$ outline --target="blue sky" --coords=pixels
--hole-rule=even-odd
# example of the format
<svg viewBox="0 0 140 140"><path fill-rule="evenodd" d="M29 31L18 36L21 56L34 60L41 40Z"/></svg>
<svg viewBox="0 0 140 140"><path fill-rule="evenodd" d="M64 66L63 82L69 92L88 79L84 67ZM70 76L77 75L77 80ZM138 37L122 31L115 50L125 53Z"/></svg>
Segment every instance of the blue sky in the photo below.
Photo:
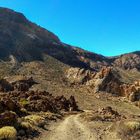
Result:
<svg viewBox="0 0 140 140"><path fill-rule="evenodd" d="M140 50L140 0L0 0L0 6L10 8L23 13L27 18L41 26L42 26L58 35L61 40L66 43L83 48L87 50L108 56L112 56L133 51Z"/></svg>

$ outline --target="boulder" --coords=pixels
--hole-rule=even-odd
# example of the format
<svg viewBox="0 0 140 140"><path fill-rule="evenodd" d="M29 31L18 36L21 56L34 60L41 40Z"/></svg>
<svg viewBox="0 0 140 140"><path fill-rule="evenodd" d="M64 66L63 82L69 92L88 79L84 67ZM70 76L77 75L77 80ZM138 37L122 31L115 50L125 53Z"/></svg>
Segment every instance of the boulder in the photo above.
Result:
<svg viewBox="0 0 140 140"><path fill-rule="evenodd" d="M0 114L0 127L7 126L15 126L17 123L17 116L15 112L8 111L4 111L6 112Z"/></svg>
<svg viewBox="0 0 140 140"><path fill-rule="evenodd" d="M21 116L21 112L22 113L20 109L20 105L16 102L18 101L11 100L10 98L6 97L5 98L1 98L0 103L0 113L3 113L5 111L11 111L15 112L20 116ZM7 95L8 97L8 94Z"/></svg>
<svg viewBox="0 0 140 140"><path fill-rule="evenodd" d="M103 121L119 121L121 119L126 119L126 117L120 114L116 111L111 108L113 107L108 106L107 107L100 109L96 112L95 113L98 117L99 115L99 119Z"/></svg>
<svg viewBox="0 0 140 140"><path fill-rule="evenodd" d="M94 92L98 92L103 91L108 93L117 94L115 95L120 95L120 85L123 83L119 80L119 76L113 68L109 67L105 67L103 68L98 72L97 72L93 78L86 83L86 85L91 87L92 88Z"/></svg>
<svg viewBox="0 0 140 140"><path fill-rule="evenodd" d="M36 83L33 79L32 77L28 77L20 75L16 75L18 76L5 77L5 80L8 81L9 84L13 86L12 87L15 89L13 90L22 91L28 91L30 87L31 89L32 85L36 84Z"/></svg>
<svg viewBox="0 0 140 140"><path fill-rule="evenodd" d="M14 88L7 80L3 79L1 79L0 82L0 92L4 92L13 91L14 89Z"/></svg>
<svg viewBox="0 0 140 140"><path fill-rule="evenodd" d="M74 96L70 96L69 101L68 99L69 103L69 107L70 106L69 110L71 111L75 111L79 110L77 104L77 103Z"/></svg>
<svg viewBox="0 0 140 140"><path fill-rule="evenodd" d="M28 91L32 86L32 85L36 84L36 83L31 76L30 78L24 77L24 78L14 82L11 84L13 85L15 90L22 91Z"/></svg>
<svg viewBox="0 0 140 140"><path fill-rule="evenodd" d="M136 101L140 100L140 81L139 80L137 81L133 82L135 83L129 84L124 84L120 86L122 95L123 95L129 99L129 100L133 102Z"/></svg>
<svg viewBox="0 0 140 140"><path fill-rule="evenodd" d="M6 107L4 101L0 101L0 113L3 113L5 111Z"/></svg>
<svg viewBox="0 0 140 140"><path fill-rule="evenodd" d="M121 82L118 77L119 77L117 73L112 69L114 68L110 68L111 67L107 68L104 68L100 71L98 75L100 76L98 77L102 79L102 83L100 83L99 87L99 91L106 91L106 92L118 95L120 95L120 90L119 88L122 83Z"/></svg>

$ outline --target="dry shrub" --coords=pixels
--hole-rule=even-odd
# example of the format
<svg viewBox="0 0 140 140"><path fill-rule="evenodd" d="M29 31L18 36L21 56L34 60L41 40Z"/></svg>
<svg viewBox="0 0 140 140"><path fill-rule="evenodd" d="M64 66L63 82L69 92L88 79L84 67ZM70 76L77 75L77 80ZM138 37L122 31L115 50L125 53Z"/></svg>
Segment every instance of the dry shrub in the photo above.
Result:
<svg viewBox="0 0 140 140"><path fill-rule="evenodd" d="M109 106L104 108L97 110L99 111L91 111L85 112L80 116L83 118L85 119L83 120L90 121L103 121L110 122L117 121L123 118L125 116L120 115L117 111L113 110L112 107Z"/></svg>
<svg viewBox="0 0 140 140"><path fill-rule="evenodd" d="M140 139L140 122L138 121L133 120L131 121L123 121L117 122L110 126L109 131L112 132L117 133L115 134L119 137L118 138L125 140L135 140Z"/></svg>
<svg viewBox="0 0 140 140"><path fill-rule="evenodd" d="M29 104L29 101L27 99L23 98L21 98L19 102L19 104L23 107Z"/></svg>
<svg viewBox="0 0 140 140"><path fill-rule="evenodd" d="M53 120L62 119L62 115L61 114L57 114L49 112L41 112L37 115L41 116L47 120Z"/></svg>
<svg viewBox="0 0 140 140"><path fill-rule="evenodd" d="M33 125L35 126L42 127L46 124L45 118L38 115L29 115L25 117L24 116L24 121L27 122L28 122Z"/></svg>
<svg viewBox="0 0 140 140"><path fill-rule="evenodd" d="M21 137L27 138L32 137L30 138L38 136L40 134L38 130L38 127L34 125L29 122L25 121L21 121L20 124L20 126L18 132L18 136L23 136Z"/></svg>
<svg viewBox="0 0 140 140"><path fill-rule="evenodd" d="M126 127L132 131L136 131L140 129L140 122L136 121L130 121L125 123Z"/></svg>
<svg viewBox="0 0 140 140"><path fill-rule="evenodd" d="M100 120L101 122L102 118L99 114L95 114L94 112L85 112L81 114L80 117L86 121L99 121Z"/></svg>
<svg viewBox="0 0 140 140"><path fill-rule="evenodd" d="M21 122L21 124L20 124L22 128L29 130L34 130L34 127L31 123L27 122Z"/></svg>
<svg viewBox="0 0 140 140"><path fill-rule="evenodd" d="M136 140L140 139L140 131L138 131L134 134L133 138Z"/></svg>
<svg viewBox="0 0 140 140"><path fill-rule="evenodd" d="M0 130L0 139L12 140L16 140L16 138L17 132L15 128L10 126L4 126L6 127L2 127Z"/></svg>

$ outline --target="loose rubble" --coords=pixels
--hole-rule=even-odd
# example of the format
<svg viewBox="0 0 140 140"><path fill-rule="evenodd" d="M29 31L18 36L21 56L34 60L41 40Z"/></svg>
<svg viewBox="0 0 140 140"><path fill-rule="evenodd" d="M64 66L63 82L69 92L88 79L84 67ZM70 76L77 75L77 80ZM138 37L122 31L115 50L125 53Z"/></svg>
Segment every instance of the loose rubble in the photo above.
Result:
<svg viewBox="0 0 140 140"><path fill-rule="evenodd" d="M67 99L62 95L60 96L54 96L48 92L46 91L37 91L29 90L32 85L36 83L33 79L34 78L26 78L15 81L10 82L6 79L2 79L0 82L0 88L1 86L0 95L0 128L7 126L10 126L16 128L18 137L20 140L24 135L24 137L28 137L28 136L32 137L38 133L37 129L33 125L27 118L40 119L45 120L45 112L55 113L60 114L63 112L75 111L79 111L77 103L73 95L69 97L71 98ZM42 119L41 116L37 117L36 116L38 115L33 115L31 114L35 114L41 112L42 112ZM43 125L41 125L41 127L46 124L43 123ZM39 128L40 125L35 126Z"/></svg>
<svg viewBox="0 0 140 140"><path fill-rule="evenodd" d="M87 112L83 112L85 113L81 114L81 118L85 119L84 120L89 122L90 121L95 121L110 122L115 122L117 121L126 119L127 118L123 115L118 113L116 110L112 109L112 107L108 106L104 108L99 108L98 110Z"/></svg>

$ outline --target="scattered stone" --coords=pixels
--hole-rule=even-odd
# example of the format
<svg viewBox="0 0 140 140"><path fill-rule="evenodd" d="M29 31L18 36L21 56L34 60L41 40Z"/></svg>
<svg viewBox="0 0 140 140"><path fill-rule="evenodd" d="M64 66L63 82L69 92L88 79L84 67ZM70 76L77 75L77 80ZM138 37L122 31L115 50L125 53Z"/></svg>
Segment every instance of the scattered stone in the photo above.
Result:
<svg viewBox="0 0 140 140"><path fill-rule="evenodd" d="M42 117L39 115L34 115L34 113L44 112L57 113L61 113L61 111L69 112L70 111L79 111L77 103L74 97L75 96L70 96L68 99L63 96L56 96L56 97L49 93L45 91L33 91L29 90L34 83L35 83L33 79L31 78L27 78L29 79L19 79L16 81L12 81L5 79L1 80L0 82L1 90L2 94L0 94L0 128L4 127L5 126L14 126L17 130L17 139L32 139L39 134L38 130L40 126L43 130L46 123L46 117ZM56 119L56 115L55 117L51 117L51 119ZM23 123L23 119L24 117L24 121ZM35 128L37 127L38 129Z"/></svg>
<svg viewBox="0 0 140 140"><path fill-rule="evenodd" d="M7 92L15 90L20 91L28 91L29 89L29 87L30 89L32 85L36 84L36 83L33 79L32 77L18 76L14 76L12 77L7 77L3 79L0 80L0 91L3 92Z"/></svg>
<svg viewBox="0 0 140 140"><path fill-rule="evenodd" d="M16 113L9 111L5 111L5 112L0 114L0 128L6 126L15 126L17 123L17 117Z"/></svg>
<svg viewBox="0 0 140 140"><path fill-rule="evenodd" d="M122 120L125 120L126 118L125 116L120 114L116 111L112 109L113 108L109 106L104 108L99 108L99 109L94 111L84 112L85 113L81 114L81 118L85 119L84 120L89 122L90 121L97 121L110 122L114 122Z"/></svg>
<svg viewBox="0 0 140 140"><path fill-rule="evenodd" d="M3 79L1 79L0 82L0 92L4 92L13 91L14 89L14 88L7 80Z"/></svg>

